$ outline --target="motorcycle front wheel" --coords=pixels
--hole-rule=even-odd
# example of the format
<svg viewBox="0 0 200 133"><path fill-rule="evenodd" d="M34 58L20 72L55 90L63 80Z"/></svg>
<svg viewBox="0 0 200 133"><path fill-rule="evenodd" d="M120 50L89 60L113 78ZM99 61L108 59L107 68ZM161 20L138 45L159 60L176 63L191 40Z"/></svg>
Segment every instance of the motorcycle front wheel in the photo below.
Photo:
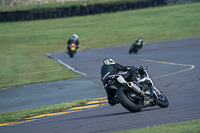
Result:
<svg viewBox="0 0 200 133"><path fill-rule="evenodd" d="M129 49L129 54L133 54L132 53L134 49L134 46L130 46L132 47Z"/></svg>
<svg viewBox="0 0 200 133"><path fill-rule="evenodd" d="M133 92L126 88L122 87L120 88L116 91L117 100L118 99L122 106L131 112L137 112L141 111L142 107L143 107L142 102L140 99L132 98L131 95L135 95Z"/></svg>
<svg viewBox="0 0 200 133"><path fill-rule="evenodd" d="M163 108L165 108L169 106L169 102L166 96L162 93L158 96L158 101L157 105Z"/></svg>
<svg viewBox="0 0 200 133"><path fill-rule="evenodd" d="M138 47L135 47L134 52L136 55L138 53L139 49Z"/></svg>

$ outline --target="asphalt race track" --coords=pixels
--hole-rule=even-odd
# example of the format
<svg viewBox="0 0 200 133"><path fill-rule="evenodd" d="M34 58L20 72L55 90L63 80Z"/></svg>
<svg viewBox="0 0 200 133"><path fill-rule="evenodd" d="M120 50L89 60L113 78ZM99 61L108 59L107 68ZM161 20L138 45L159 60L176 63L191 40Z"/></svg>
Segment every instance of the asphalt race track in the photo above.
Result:
<svg viewBox="0 0 200 133"><path fill-rule="evenodd" d="M20 133L24 132L29 133L43 132L44 133L94 133L107 133L128 130L136 128L144 128L150 126L172 123L200 119L200 92L199 88L200 84L200 37L195 38L185 39L150 43L147 43L137 55L133 54L128 54L128 51L131 45L112 47L102 48L87 50L81 50L71 59L65 52L57 53L52 53L51 56L62 61L80 72L87 74L84 78L92 81L102 86L100 79L100 68L103 59L107 57L113 58L115 61L125 65L148 66L148 72L154 83L160 90L162 90L167 97L170 103L169 108L161 108L157 106L143 109L141 112L136 113L132 113L123 108L120 104L113 106L108 105L67 114L38 120L0 128L0 132L11 133L11 132Z"/></svg>
<svg viewBox="0 0 200 133"><path fill-rule="evenodd" d="M38 107L45 106L67 102L83 99L88 99L86 98L93 99L103 97L105 97L106 93L105 92L102 88L102 85L100 85L84 78L76 78L78 79L74 79L58 81L43 83L14 87L0 90L0 102L1 100L0 109L0 113L12 111ZM75 92L80 92L78 93L73 93Z"/></svg>

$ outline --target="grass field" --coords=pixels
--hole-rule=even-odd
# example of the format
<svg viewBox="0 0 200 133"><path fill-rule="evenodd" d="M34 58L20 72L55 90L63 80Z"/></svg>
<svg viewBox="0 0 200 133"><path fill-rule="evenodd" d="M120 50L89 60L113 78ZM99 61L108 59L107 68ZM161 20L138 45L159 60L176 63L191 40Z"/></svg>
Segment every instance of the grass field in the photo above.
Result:
<svg viewBox="0 0 200 133"><path fill-rule="evenodd" d="M78 107L83 105L92 100L90 99L84 99L80 100L69 102L57 104L52 104L54 105L40 107L27 109L14 111L2 113L0 113L0 123L14 122L15 121L21 120L27 118L34 117L32 116L37 116L42 114L53 113L69 109L74 107Z"/></svg>
<svg viewBox="0 0 200 133"><path fill-rule="evenodd" d="M193 120L191 121L176 123L169 124L156 126L144 128L139 129L135 129L127 131L117 132L115 133L199 133L200 131L200 120Z"/></svg>
<svg viewBox="0 0 200 133"><path fill-rule="evenodd" d="M200 2L196 3L178 5L143 9L106 14L93 15L87 16L58 19L34 21L0 23L0 82L1 80L0 88L5 88L13 86L60 80L80 77L80 76L68 70L53 60L46 57L46 53L65 51L66 49L66 42L73 33L79 34L80 45L80 49L87 49L110 46L131 44L137 37L142 36L145 42L150 42L175 39L200 36ZM65 58L68 58L67 54Z"/></svg>

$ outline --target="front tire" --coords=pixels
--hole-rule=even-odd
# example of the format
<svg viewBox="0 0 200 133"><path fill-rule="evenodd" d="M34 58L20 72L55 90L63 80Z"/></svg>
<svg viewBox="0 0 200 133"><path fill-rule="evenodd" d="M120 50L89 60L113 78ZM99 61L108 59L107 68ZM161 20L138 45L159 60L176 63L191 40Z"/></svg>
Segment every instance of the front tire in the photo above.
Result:
<svg viewBox="0 0 200 133"><path fill-rule="evenodd" d="M129 54L132 54L131 48L129 51Z"/></svg>
<svg viewBox="0 0 200 133"><path fill-rule="evenodd" d="M162 94L158 96L158 101L157 105L163 108L165 108L169 106L169 102L167 98L164 94L160 93Z"/></svg>
<svg viewBox="0 0 200 133"><path fill-rule="evenodd" d="M133 94L133 92L126 88L122 87L120 88L116 91L116 95L118 99L122 106L131 112L137 112L141 111L142 107L143 107L142 105L142 101L138 99L131 98L131 96L129 95Z"/></svg>

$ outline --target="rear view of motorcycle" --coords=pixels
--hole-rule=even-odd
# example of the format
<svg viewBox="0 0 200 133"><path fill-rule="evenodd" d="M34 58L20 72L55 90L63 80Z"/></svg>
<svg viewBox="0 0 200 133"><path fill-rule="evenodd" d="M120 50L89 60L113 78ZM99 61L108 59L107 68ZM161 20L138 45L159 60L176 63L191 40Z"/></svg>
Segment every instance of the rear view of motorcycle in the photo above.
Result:
<svg viewBox="0 0 200 133"><path fill-rule="evenodd" d="M138 53L139 49L138 45L136 44L138 43L134 43L129 50L129 54L132 54L133 51L136 55Z"/></svg>
<svg viewBox="0 0 200 133"><path fill-rule="evenodd" d="M67 47L68 52L67 53L69 54L70 58L73 58L75 53L76 53L77 47L76 49L76 44L72 43Z"/></svg>
<svg viewBox="0 0 200 133"><path fill-rule="evenodd" d="M169 106L169 102L167 98L163 93L163 92L158 89L154 86L152 81L147 74L146 77L142 78L143 79L138 79L138 82L134 81L129 81L125 86L123 83L123 85L119 82L121 77L120 75L116 75L112 77L108 80L108 82L110 85L110 87L116 90L116 96L120 104L125 108L131 112L138 112L142 110L144 108L155 106L157 105L158 106L162 108L165 108Z"/></svg>

